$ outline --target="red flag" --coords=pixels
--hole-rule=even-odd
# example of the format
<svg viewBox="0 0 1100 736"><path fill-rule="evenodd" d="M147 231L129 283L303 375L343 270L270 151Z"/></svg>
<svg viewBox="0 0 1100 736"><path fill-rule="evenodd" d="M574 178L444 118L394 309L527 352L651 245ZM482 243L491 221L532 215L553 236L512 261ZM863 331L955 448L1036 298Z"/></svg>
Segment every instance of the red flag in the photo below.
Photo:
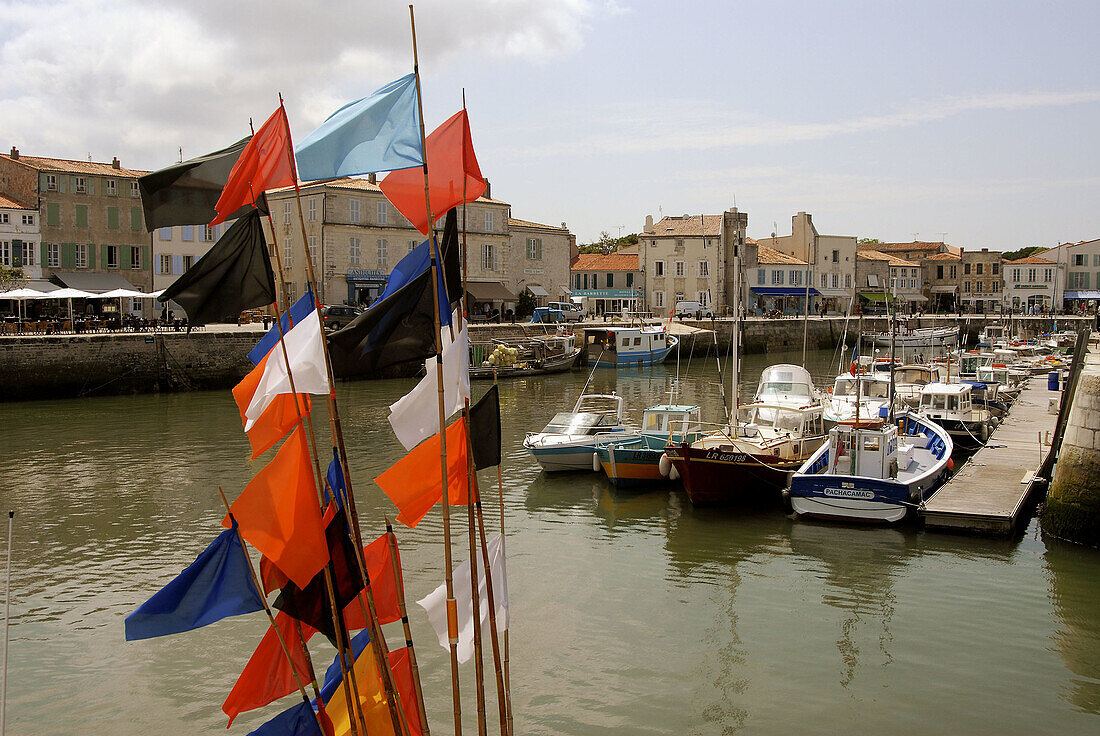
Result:
<svg viewBox="0 0 1100 736"><path fill-rule="evenodd" d="M238 713L260 708L299 689L275 628L277 627L287 645L302 683L307 685L310 681L309 668L303 653L297 621L280 611L276 617L274 627L270 626L221 707L228 717L230 726ZM301 630L307 642L316 631L303 623Z"/></svg>
<svg viewBox="0 0 1100 736"><path fill-rule="evenodd" d="M297 179L291 154L289 127L284 108L281 103L278 108L255 134L241 153L230 174L215 207L218 214L210 223L211 227L223 221L242 207L254 203L261 193L271 189L294 185Z"/></svg>
<svg viewBox="0 0 1100 736"><path fill-rule="evenodd" d="M408 648L404 647L389 652L388 658L409 728L410 736L420 736L423 732L420 721L415 689Z"/></svg>
<svg viewBox="0 0 1100 736"><path fill-rule="evenodd" d="M417 446L402 459L378 476L375 481L400 510L397 520L411 528L416 526L434 505L442 499L442 483L440 469L440 437L438 433ZM467 438L464 421L460 419L446 429L449 501L453 505L464 505L468 503L467 484Z"/></svg>
<svg viewBox="0 0 1100 736"><path fill-rule="evenodd" d="M443 123L426 138L425 158L428 168L430 202L434 219L439 219L450 209L462 203L475 201L486 191L487 183L480 170L473 147L466 113L463 109ZM428 234L429 225L425 207L423 169L418 167L391 172L381 183L380 187L387 198L421 233Z"/></svg>
<svg viewBox="0 0 1100 736"><path fill-rule="evenodd" d="M284 586L289 582L289 578L270 561L265 557L261 557L260 564L260 576L264 593L265 595Z"/></svg>
<svg viewBox="0 0 1100 736"><path fill-rule="evenodd" d="M386 533L363 548L364 560L370 580L378 618L381 625L401 619L399 597L402 583L394 574L393 566ZM344 609L345 623L349 629L360 629L368 627L363 612L367 601L363 597L362 606L358 600L354 600ZM400 570L400 558L398 553L398 567Z"/></svg>
<svg viewBox="0 0 1100 736"><path fill-rule="evenodd" d="M283 438L298 422L298 409L294 406L294 394L281 394L276 396L260 417L246 433L253 451L252 458L256 458ZM269 358L279 360L283 358L280 354L272 358L273 350L239 383L233 388L232 392L239 409L243 425L247 427L248 421L245 413L252 400ZM311 405L309 396L305 394L298 394L300 407L304 416L310 411Z"/></svg>
<svg viewBox="0 0 1100 736"><path fill-rule="evenodd" d="M241 535L300 587L304 588L328 561L329 557L309 454L303 429L299 427L288 438L268 465L257 474L231 506L231 512L238 522ZM222 524L228 528L230 524L228 514Z"/></svg>

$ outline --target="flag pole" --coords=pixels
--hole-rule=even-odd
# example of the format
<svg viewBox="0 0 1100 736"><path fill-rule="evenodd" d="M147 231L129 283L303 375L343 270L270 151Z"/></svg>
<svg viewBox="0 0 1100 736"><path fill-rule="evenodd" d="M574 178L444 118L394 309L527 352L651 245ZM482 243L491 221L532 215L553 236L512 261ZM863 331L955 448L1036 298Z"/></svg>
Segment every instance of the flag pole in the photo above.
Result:
<svg viewBox="0 0 1100 736"><path fill-rule="evenodd" d="M289 664L292 674L304 701L308 704L310 701L292 656L288 645L275 621L275 617L264 593L263 588L255 571L253 564L243 537L238 532L237 537L248 566L250 577L263 604L265 612L280 644L281 649ZM322 734L325 734L324 721L326 717L324 709L324 703L321 697L310 655L304 639L299 628L299 642L308 668L312 686L319 709L314 714ZM236 526L236 521L233 515L223 489L219 486L218 491L231 521Z"/></svg>
<svg viewBox="0 0 1100 736"><path fill-rule="evenodd" d="M371 630L371 642L386 694L387 704L395 734L408 734L408 728L389 662L387 645L377 620L373 594L362 554L362 541L357 513L355 509L350 476L335 397L334 378L322 316L319 310L315 309L322 340L322 344L329 384L327 403L329 409L330 427L334 440L338 442L341 452L341 466L346 488L345 500L349 515L349 528L353 534L356 561L363 579L366 596L365 618ZM293 174L295 196L306 264L307 278L316 299L317 283L312 259L309 250L290 129L280 93L280 106L286 131L287 153ZM339 618L338 631L343 625L342 612L334 614ZM354 699L359 708L358 688ZM356 675L353 669L351 674L353 683ZM272 223L272 236L276 237ZM358 596L362 607L362 596ZM335 612L335 601L333 597L333 607Z"/></svg>
<svg viewBox="0 0 1100 736"><path fill-rule="evenodd" d="M13 539L14 510L9 510L8 538L6 554L5 599L4 634L4 640L2 674L3 678L0 687L0 736L6 732L6 699L8 679L8 652L9 648L11 569L11 555Z"/></svg>
<svg viewBox="0 0 1100 736"><path fill-rule="evenodd" d="M413 682L423 735L430 736L428 725L420 675L414 648L410 623L406 607L404 585L399 562L399 554L396 542L396 537L390 521L387 514L385 517L387 538L394 578L397 588L397 599L407 646L409 653L410 668L413 676Z"/></svg>
<svg viewBox="0 0 1100 736"><path fill-rule="evenodd" d="M446 605L451 671L453 712L455 728L454 735L461 736L462 729L459 674L457 650L458 638L457 605L454 597L449 508L450 504L444 398L441 322L439 311L439 285L438 272L441 265L438 243L433 236L430 241L431 256L430 260L436 349L436 367L438 402L439 433L441 444L441 479L443 490L443 507L442 511L444 542ZM411 3L409 7L420 132L422 148L426 153L426 137L424 129L421 84L419 72L414 11ZM434 222L430 199L427 156L425 154L423 167L426 215L430 233Z"/></svg>
<svg viewBox="0 0 1100 736"><path fill-rule="evenodd" d="M510 686L509 629L506 627L503 633L503 666L504 688L506 695L506 703L508 726L507 731L509 735L513 734L513 719ZM497 464L497 477L500 523L500 533L503 540L505 532L505 512L501 464ZM494 368L494 384L499 388L499 378Z"/></svg>

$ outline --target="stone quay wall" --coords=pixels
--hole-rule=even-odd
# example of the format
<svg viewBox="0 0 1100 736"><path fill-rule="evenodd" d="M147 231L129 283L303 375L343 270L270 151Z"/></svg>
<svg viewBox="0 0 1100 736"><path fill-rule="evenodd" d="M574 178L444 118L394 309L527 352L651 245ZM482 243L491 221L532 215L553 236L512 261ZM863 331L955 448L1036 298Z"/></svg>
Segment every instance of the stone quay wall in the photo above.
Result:
<svg viewBox="0 0 1100 736"><path fill-rule="evenodd" d="M1077 385L1050 488L1048 492L1041 519L1044 532L1063 539L1100 548L1100 339L1094 334Z"/></svg>

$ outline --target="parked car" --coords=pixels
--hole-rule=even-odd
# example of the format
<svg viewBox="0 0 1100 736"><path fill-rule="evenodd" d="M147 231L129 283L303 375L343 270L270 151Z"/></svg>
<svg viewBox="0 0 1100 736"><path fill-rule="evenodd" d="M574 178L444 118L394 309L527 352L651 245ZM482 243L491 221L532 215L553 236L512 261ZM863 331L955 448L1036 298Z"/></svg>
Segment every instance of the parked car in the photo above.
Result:
<svg viewBox="0 0 1100 736"><path fill-rule="evenodd" d="M714 316L711 308L704 306L699 301L678 301L675 306L674 312L676 316L682 319L685 318L711 318Z"/></svg>
<svg viewBox="0 0 1100 736"><path fill-rule="evenodd" d="M580 305L570 302L550 302L546 306L552 310L559 310L562 314L562 319L567 322L579 322L583 320L584 314Z"/></svg>
<svg viewBox="0 0 1100 736"><path fill-rule="evenodd" d="M325 329L338 330L345 326L365 310L352 306L334 305L322 307L321 312L323 325Z"/></svg>

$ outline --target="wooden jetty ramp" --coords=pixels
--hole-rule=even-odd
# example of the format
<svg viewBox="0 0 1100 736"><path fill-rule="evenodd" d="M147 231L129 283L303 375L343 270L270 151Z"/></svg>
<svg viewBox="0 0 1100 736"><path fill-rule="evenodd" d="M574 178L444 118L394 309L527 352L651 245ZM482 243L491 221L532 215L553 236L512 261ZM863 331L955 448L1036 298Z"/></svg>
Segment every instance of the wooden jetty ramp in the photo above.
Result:
<svg viewBox="0 0 1100 736"><path fill-rule="evenodd" d="M1051 448L1057 420L1057 404L1051 410L1050 399L1058 399L1060 393L1048 390L1046 376L1032 377L1003 421L992 433L986 445L976 452L951 479L928 500L921 514L927 529L1005 535L1012 533L1029 497L1036 486L1046 482L1045 473L1049 472Z"/></svg>

